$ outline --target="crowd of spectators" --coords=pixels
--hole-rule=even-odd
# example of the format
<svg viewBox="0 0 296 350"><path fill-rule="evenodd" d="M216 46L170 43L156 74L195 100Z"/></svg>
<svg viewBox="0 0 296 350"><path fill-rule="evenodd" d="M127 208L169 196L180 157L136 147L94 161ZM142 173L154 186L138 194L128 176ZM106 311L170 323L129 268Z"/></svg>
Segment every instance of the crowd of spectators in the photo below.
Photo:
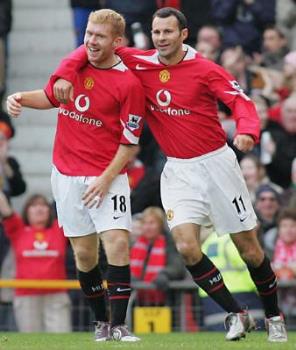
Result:
<svg viewBox="0 0 296 350"><path fill-rule="evenodd" d="M240 86L254 102L261 122L261 139L252 152L247 154L239 153L232 144L235 133L235 123L230 110L222 103L218 103L218 114L230 144L237 154L258 218L258 235L266 253L272 261L279 280L296 279L296 0L213 0L209 1L171 0L143 0L139 1L121 0L71 0L76 45L81 46L89 12L102 8L111 8L123 14L127 21L126 44L149 49L151 45L150 36L150 25L153 12L159 7L174 6L184 12L188 19L190 33L188 41L201 55L221 65L234 76ZM164 305L168 299L168 286L170 280L186 278L184 268L165 228L159 192L160 176L165 159L146 125L140 143L140 151L136 158L129 164L128 171L131 189L132 211L134 218L131 246L131 267L134 281L142 281L155 284L155 290L140 292L137 300L141 304L144 299L152 305ZM11 26L12 10L12 0L5 0L0 2L0 195L3 203L12 196L16 196L25 192L26 186L16 159L7 154L9 140L14 134L14 129L8 117L2 108L2 102L7 84L6 68L9 63L8 37ZM34 223L23 221L13 213L10 224L6 222L0 228L0 268L1 278L13 277L13 255L16 262L16 275L20 278L30 278L30 269L27 276L20 276L19 242ZM50 225L44 224L37 233L33 229L31 246L41 252L50 248L44 246L52 230L58 230L53 220ZM13 299L19 330L24 330L19 320L26 305L20 303L20 291L16 289L16 297L8 296L0 288L0 304L11 303ZM295 289L286 289L280 293L282 310L288 315L296 304ZM69 315L68 300L64 291L55 291L55 297L59 296L65 310L65 321ZM64 262L67 246L61 238L58 255ZM67 265L71 277L76 276L73 272L73 256L68 254ZM212 234L205 244L205 249L210 250L216 242ZM36 197L44 206L48 206L47 200L41 195ZM53 278L64 278L66 272L61 270ZM44 292L33 292L39 301ZM254 295L254 289L249 287L250 296ZM228 242L218 241L228 247ZM43 330L53 330L44 326ZM42 322L47 322L46 315Z"/></svg>

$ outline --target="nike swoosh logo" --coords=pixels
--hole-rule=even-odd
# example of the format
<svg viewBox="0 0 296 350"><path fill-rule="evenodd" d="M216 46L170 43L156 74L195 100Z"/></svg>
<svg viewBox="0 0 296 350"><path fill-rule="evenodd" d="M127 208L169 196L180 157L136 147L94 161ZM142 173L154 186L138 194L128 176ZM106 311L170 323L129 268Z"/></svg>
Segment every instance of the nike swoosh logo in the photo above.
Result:
<svg viewBox="0 0 296 350"><path fill-rule="evenodd" d="M274 287L276 285L277 281L276 279L272 284L269 285L269 287L270 289Z"/></svg>
<svg viewBox="0 0 296 350"><path fill-rule="evenodd" d="M244 222L247 218L247 217L243 218L240 218L240 222Z"/></svg>
<svg viewBox="0 0 296 350"><path fill-rule="evenodd" d="M123 216L113 216L113 219L116 220L122 217Z"/></svg>
<svg viewBox="0 0 296 350"><path fill-rule="evenodd" d="M131 288L121 288L119 287L115 290L118 292L132 291L131 290Z"/></svg>
<svg viewBox="0 0 296 350"><path fill-rule="evenodd" d="M147 68L138 64L137 64L135 68L137 69L135 70L146 70Z"/></svg>

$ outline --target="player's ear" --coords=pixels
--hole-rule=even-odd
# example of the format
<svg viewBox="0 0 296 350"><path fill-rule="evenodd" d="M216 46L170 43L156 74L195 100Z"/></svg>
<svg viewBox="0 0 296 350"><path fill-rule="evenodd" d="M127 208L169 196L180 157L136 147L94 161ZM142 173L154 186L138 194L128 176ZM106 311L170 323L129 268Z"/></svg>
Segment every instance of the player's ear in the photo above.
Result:
<svg viewBox="0 0 296 350"><path fill-rule="evenodd" d="M123 39L122 37L116 37L114 40L112 45L114 49L115 48L118 47L122 45Z"/></svg>
<svg viewBox="0 0 296 350"><path fill-rule="evenodd" d="M184 28L183 30L182 28L181 35L184 42L188 37L189 31L188 33L188 28Z"/></svg>

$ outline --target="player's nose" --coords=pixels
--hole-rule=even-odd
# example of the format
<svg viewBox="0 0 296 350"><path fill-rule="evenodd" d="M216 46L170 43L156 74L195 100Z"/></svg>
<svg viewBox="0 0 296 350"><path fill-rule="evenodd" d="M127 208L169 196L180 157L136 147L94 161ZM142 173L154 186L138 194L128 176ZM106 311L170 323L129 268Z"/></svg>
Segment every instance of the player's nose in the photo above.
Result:
<svg viewBox="0 0 296 350"><path fill-rule="evenodd" d="M88 42L90 43L88 44L95 45L96 43L96 39L94 35L91 35L89 38Z"/></svg>
<svg viewBox="0 0 296 350"><path fill-rule="evenodd" d="M159 37L158 36L159 41L163 41L167 38L165 38L165 34L162 32L160 32Z"/></svg>

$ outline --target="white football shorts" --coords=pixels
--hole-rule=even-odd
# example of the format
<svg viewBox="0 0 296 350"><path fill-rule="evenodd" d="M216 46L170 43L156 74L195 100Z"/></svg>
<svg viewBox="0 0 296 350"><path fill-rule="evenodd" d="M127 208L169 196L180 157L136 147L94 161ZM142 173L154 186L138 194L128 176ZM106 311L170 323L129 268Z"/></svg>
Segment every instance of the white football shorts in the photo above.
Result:
<svg viewBox="0 0 296 350"><path fill-rule="evenodd" d="M188 159L169 158L165 166L161 176L161 193L162 203L166 212L168 224L170 229L185 223L192 223L204 226L208 226L213 225L218 235L241 232L253 229L256 225L257 218L253 209L248 191L235 154L232 149L225 145L222 148L199 157Z"/></svg>
<svg viewBox="0 0 296 350"><path fill-rule="evenodd" d="M107 194L98 208L95 206L89 209L84 204L82 197L89 185L96 177L92 176L69 176L61 174L53 165L51 180L52 190L56 205L59 225L63 228L65 236L70 237L78 237L88 235L96 232L99 233L109 230L116 229L130 230L131 226L130 191L127 175L123 174L117 176L112 183L110 188Z"/></svg>

